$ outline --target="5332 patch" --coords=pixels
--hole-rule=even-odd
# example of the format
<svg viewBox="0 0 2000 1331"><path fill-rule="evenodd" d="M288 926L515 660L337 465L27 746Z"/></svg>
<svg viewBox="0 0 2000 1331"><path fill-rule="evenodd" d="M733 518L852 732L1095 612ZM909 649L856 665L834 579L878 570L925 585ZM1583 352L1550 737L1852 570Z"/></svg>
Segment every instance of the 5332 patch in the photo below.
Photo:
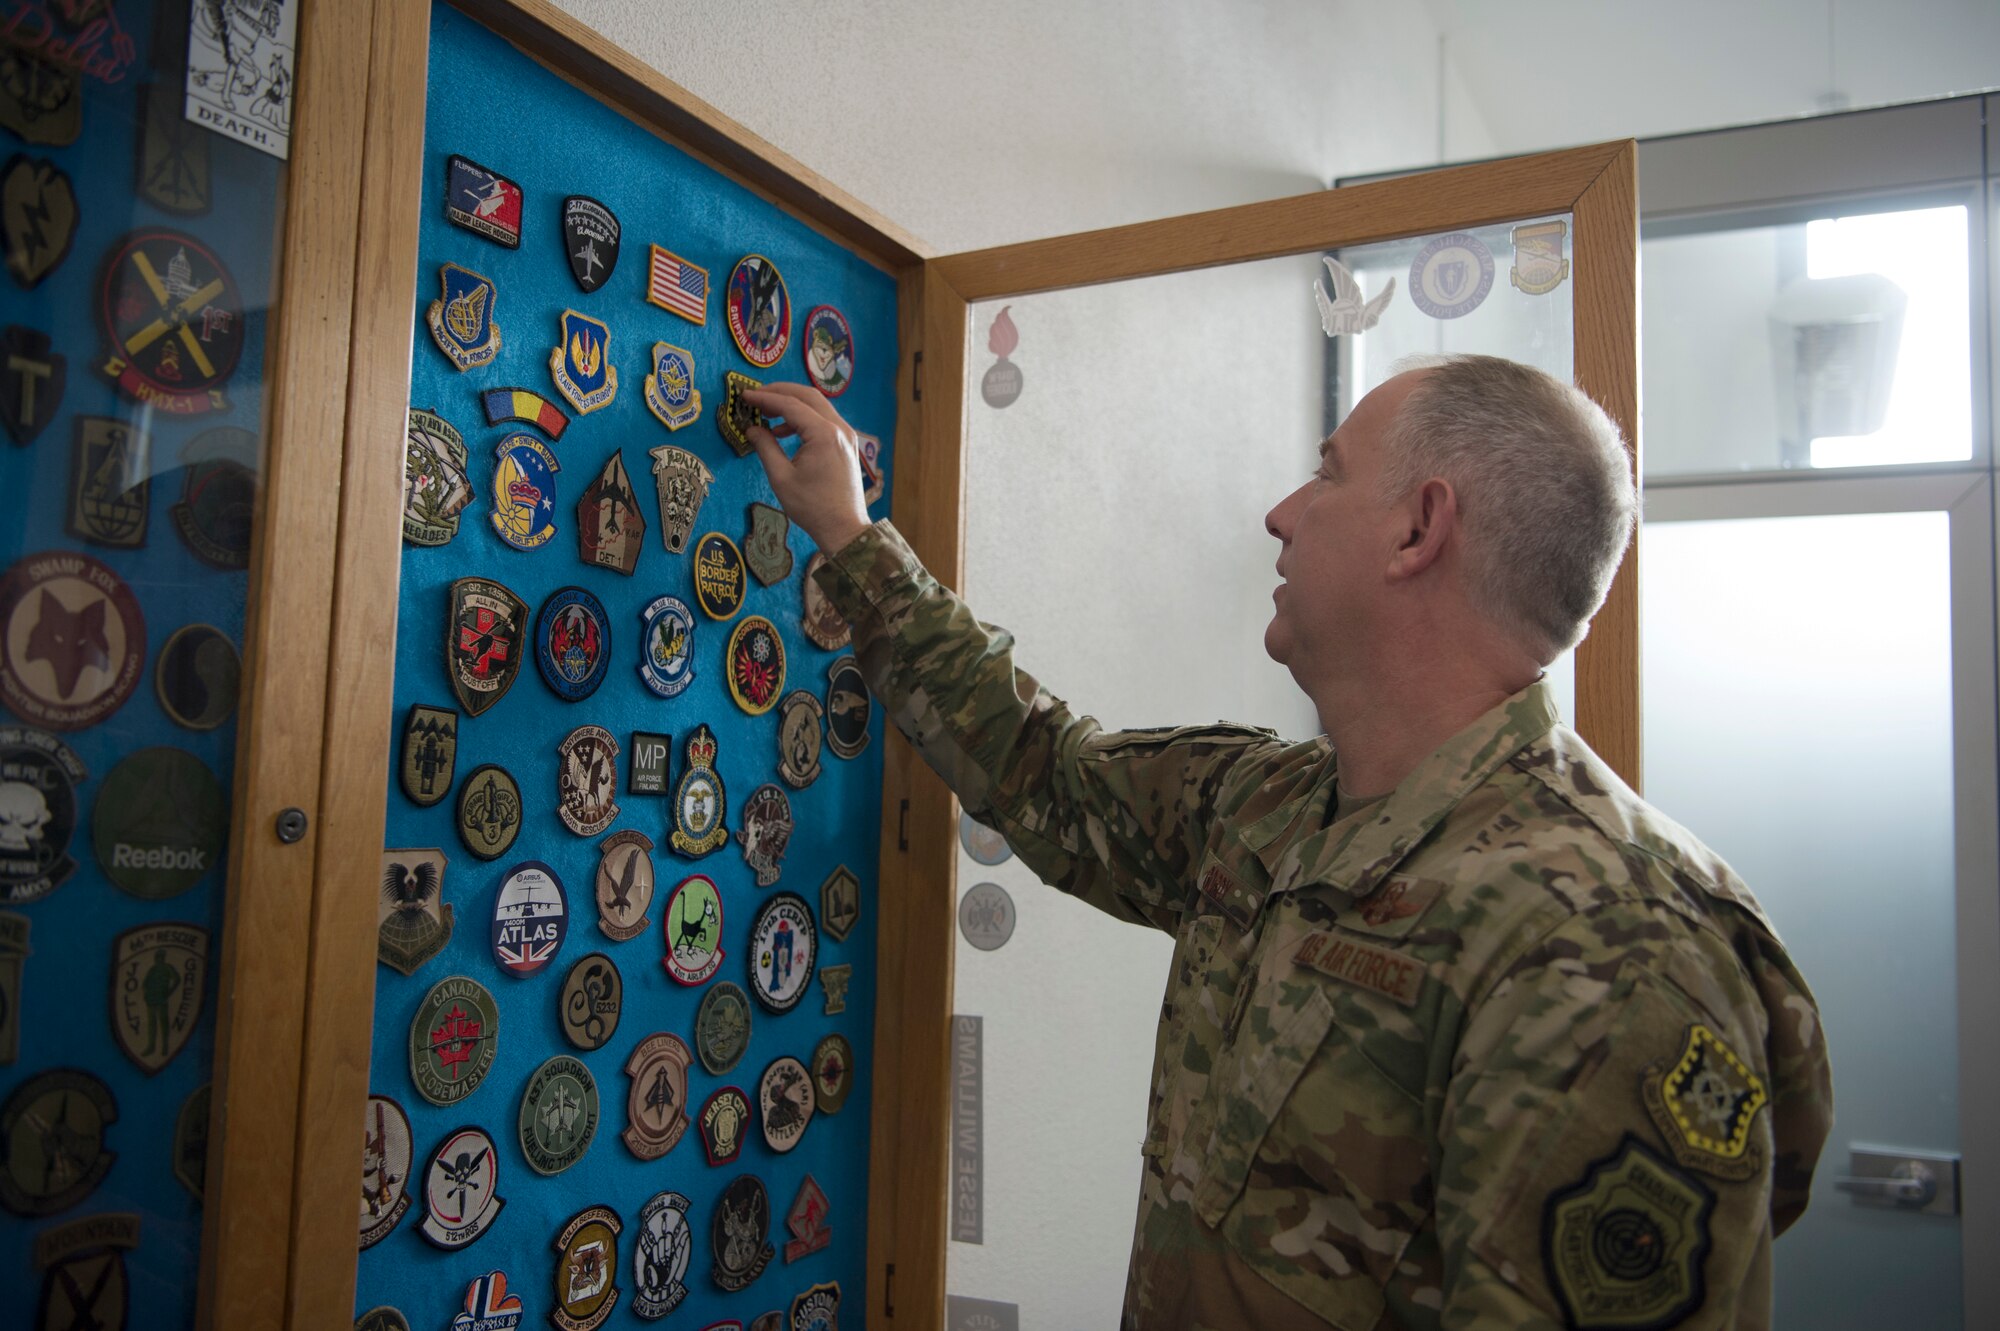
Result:
<svg viewBox="0 0 2000 1331"><path fill-rule="evenodd" d="M1705 1292L1703 1266L1711 1244L1708 1221L1716 1200L1709 1188L1665 1162L1628 1133L1615 1153L1591 1165L1574 1187L1550 1196L1543 1215L1543 1254L1550 1281L1562 1304L1566 1325L1585 1331L1595 1328L1646 1328L1672 1326L1701 1306Z"/></svg>
<svg viewBox="0 0 2000 1331"><path fill-rule="evenodd" d="M1679 1165L1730 1180L1746 1180L1761 1171L1763 1154L1750 1143L1751 1125L1769 1098L1763 1082L1723 1040L1704 1024L1690 1025L1681 1055L1670 1067L1663 1059L1647 1066L1640 1089L1649 1113Z"/></svg>

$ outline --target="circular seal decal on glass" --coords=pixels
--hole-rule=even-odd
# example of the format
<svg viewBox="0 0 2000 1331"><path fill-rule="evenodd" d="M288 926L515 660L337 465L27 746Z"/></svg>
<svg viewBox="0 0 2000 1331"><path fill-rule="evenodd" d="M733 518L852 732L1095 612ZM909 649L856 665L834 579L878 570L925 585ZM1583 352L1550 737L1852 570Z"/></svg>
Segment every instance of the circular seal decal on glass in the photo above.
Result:
<svg viewBox="0 0 2000 1331"><path fill-rule="evenodd" d="M109 354L100 369L126 397L175 415L196 415L225 409L230 405L220 389L235 369L245 338L242 303L232 276L213 252L192 236L172 230L143 230L129 235L105 262L99 318Z"/></svg>
<svg viewBox="0 0 2000 1331"><path fill-rule="evenodd" d="M523 431L506 436L496 447L497 462L492 493L493 510L489 518L496 533L508 544L520 550L535 550L555 535L556 474L561 465L546 444Z"/></svg>
<svg viewBox="0 0 2000 1331"><path fill-rule="evenodd" d="M40 900L66 880L77 867L69 852L78 814L75 785L86 778L86 770L75 754L55 736L36 728L0 726L0 903L18 905ZM13 1014L0 1014L0 1030L14 1026Z"/></svg>
<svg viewBox="0 0 2000 1331"><path fill-rule="evenodd" d="M425 1217L418 1228L423 1237L435 1246L449 1250L461 1249L481 1237L490 1227L505 1204L498 1194L498 1153L491 1138L480 1128L466 1125L447 1134L427 1164L425 1179Z"/></svg>
<svg viewBox="0 0 2000 1331"><path fill-rule="evenodd" d="M674 1192L660 1192L641 1207L635 1230L633 1313L644 1320L656 1320L665 1316L680 1304L687 1292L685 1280L691 1259L691 1231L686 1217L692 1203L684 1196Z"/></svg>
<svg viewBox="0 0 2000 1331"><path fill-rule="evenodd" d="M154 675L156 692L163 710L174 723L192 731L215 730L230 718L237 704L240 679L240 660L232 642L221 630L206 624L191 624L176 631L159 650Z"/></svg>
<svg viewBox="0 0 2000 1331"><path fill-rule="evenodd" d="M1425 313L1439 320L1455 319L1471 313L1487 298L1495 279L1495 264L1490 250L1476 237L1468 233L1456 232L1434 237L1423 246L1412 263L1409 274L1410 298Z"/></svg>
<svg viewBox="0 0 2000 1331"><path fill-rule="evenodd" d="M759 1084L760 1117L764 1139L774 1152L787 1153L797 1145L816 1110L816 1093L811 1075L799 1060L790 1056L780 1056L768 1066Z"/></svg>
<svg viewBox="0 0 2000 1331"><path fill-rule="evenodd" d="M723 918L721 896L715 883L706 876L696 874L684 879L674 890L663 913L668 945L663 963L671 977L683 985L700 985L713 975L723 959L721 940Z"/></svg>
<svg viewBox="0 0 2000 1331"><path fill-rule="evenodd" d="M733 1292L743 1289L761 1274L775 1253L767 1238L770 1220L768 1198L763 1183L753 1175L742 1175L730 1182L719 1199L712 1223L711 1241L714 1258L711 1277L724 1290Z"/></svg>
<svg viewBox="0 0 2000 1331"><path fill-rule="evenodd" d="M869 743L869 727L872 711L871 698L856 659L852 656L844 656L834 661L829 670L826 707L827 744L838 757L848 760L856 757Z"/></svg>
<svg viewBox="0 0 2000 1331"><path fill-rule="evenodd" d="M828 1113L837 1113L843 1105L852 1086L854 1057L851 1046L843 1035L833 1033L823 1038L816 1047L812 1058L811 1069L817 1108Z"/></svg>
<svg viewBox="0 0 2000 1331"><path fill-rule="evenodd" d="M533 1074L523 1092L518 1119L518 1130L521 1147L530 1167L542 1175L558 1174L580 1160L592 1142L599 1115L599 1098L595 1079L581 1060L571 1055L558 1055L545 1061Z"/></svg>
<svg viewBox="0 0 2000 1331"><path fill-rule="evenodd" d="M66 551L48 551L18 559L0 582L0 702L21 718L55 731L75 731L95 724L119 709L135 690L143 672L147 636L139 605L126 584L108 567L90 556Z"/></svg>
<svg viewBox="0 0 2000 1331"><path fill-rule="evenodd" d="M48 1215L67 1209L91 1194L108 1172L117 1156L105 1148L106 1129L118 1119L117 1107L106 1084L91 1073L73 1068L56 1068L33 1076L19 1084L0 1106L0 1206L19 1217Z"/></svg>
<svg viewBox="0 0 2000 1331"><path fill-rule="evenodd" d="M470 977L452 976L439 981L425 996L413 1017L409 1035L411 1075L418 1092L431 1104L447 1106L463 1100L478 1086L493 1064L500 1022L497 1005L490 992Z"/></svg>
<svg viewBox="0 0 2000 1331"><path fill-rule="evenodd" d="M817 934L814 920L805 899L791 892L774 895L759 911L752 925L749 965L751 992L768 1011L781 1014L797 1006L811 984L816 962Z"/></svg>
<svg viewBox="0 0 2000 1331"><path fill-rule="evenodd" d="M745 569L740 550L729 537L719 532L708 532L698 539L693 552L693 578L697 602L709 617L718 620L729 620L741 609L745 591Z"/></svg>
<svg viewBox="0 0 2000 1331"><path fill-rule="evenodd" d="M712 1074L720 1076L734 1069L747 1049L752 1025L750 1002L743 990L732 982L720 981L707 990L697 1011L695 1033L696 1051L704 1067Z"/></svg>
<svg viewBox="0 0 2000 1331"><path fill-rule="evenodd" d="M227 834L228 806L226 794L206 765L190 752L158 746L131 753L107 774L98 792L92 819L93 844L99 863L113 883L134 896L154 900L175 896L200 882L220 861Z"/></svg>
<svg viewBox="0 0 2000 1331"><path fill-rule="evenodd" d="M776 266L763 255L751 254L739 260L731 274L725 296L726 316L731 335L745 359L759 368L769 368L782 357L789 344L791 313L788 289Z"/></svg>
<svg viewBox="0 0 2000 1331"><path fill-rule="evenodd" d="M575 962L567 975L559 1000L559 1017L564 1035L575 1047L588 1051L599 1049L615 1035L622 1011L622 978L612 958L602 953L591 953Z"/></svg>
<svg viewBox="0 0 2000 1331"><path fill-rule="evenodd" d="M522 811L519 786L507 770L495 764L485 764L470 772L460 787L456 811L456 824L461 841L472 854L483 860L497 859L511 847L521 827Z"/></svg>
<svg viewBox="0 0 2000 1331"><path fill-rule="evenodd" d="M1016 921L1015 907L1010 895L997 883L981 882L969 889L960 900L958 912L959 929L968 943L982 951L996 951L1008 942L1014 930Z"/></svg>
<svg viewBox="0 0 2000 1331"><path fill-rule="evenodd" d="M366 1250L394 1230L413 1200L408 1185L413 1161L413 1142L407 1115L398 1102L386 1096L370 1095L365 1114L362 1171L362 1194L359 1221L359 1247Z"/></svg>
<svg viewBox="0 0 2000 1331"><path fill-rule="evenodd" d="M491 934L492 949L497 962L512 975L525 976L538 972L554 959L566 934L568 923L566 892L554 868L540 861L525 861L509 871L496 895Z"/></svg>
<svg viewBox="0 0 2000 1331"><path fill-rule="evenodd" d="M554 591L541 605L535 627L538 668L550 689L565 701L578 701L594 693L606 674L611 646L610 620L601 601L586 589L570 586Z"/></svg>
<svg viewBox="0 0 2000 1331"><path fill-rule="evenodd" d="M732 633L728 650L730 692L739 706L750 716L767 714L776 703L785 678L785 649L776 627L765 617L752 615L745 618Z"/></svg>
<svg viewBox="0 0 2000 1331"><path fill-rule="evenodd" d="M235 426L216 426L195 437L181 450L185 468L182 498L169 509L174 526L185 543L203 562L222 569L242 569L248 565L256 502L260 439L255 432Z"/></svg>
<svg viewBox="0 0 2000 1331"><path fill-rule="evenodd" d="M818 390L829 398L837 397L851 385L853 374L853 336L847 320L836 308L821 304L809 310L802 323L802 353L809 379Z"/></svg>
<svg viewBox="0 0 2000 1331"><path fill-rule="evenodd" d="M659 596L642 610L642 647L639 674L645 685L660 697L671 698L683 692L695 679L692 643L695 625L690 609L682 600L672 596Z"/></svg>
<svg viewBox="0 0 2000 1331"><path fill-rule="evenodd" d="M981 865L994 866L1007 861L1013 854L1002 834L961 811L959 833L962 847L971 858Z"/></svg>

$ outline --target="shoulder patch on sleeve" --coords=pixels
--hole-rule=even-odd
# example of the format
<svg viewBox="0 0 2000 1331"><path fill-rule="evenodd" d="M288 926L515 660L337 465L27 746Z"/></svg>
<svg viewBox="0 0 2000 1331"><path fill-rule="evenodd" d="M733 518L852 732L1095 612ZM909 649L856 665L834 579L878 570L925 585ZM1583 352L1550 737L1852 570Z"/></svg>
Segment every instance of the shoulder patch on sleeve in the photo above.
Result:
<svg viewBox="0 0 2000 1331"><path fill-rule="evenodd" d="M1700 1307L1705 1297L1704 1266L1711 1244L1708 1220L1717 1200L1709 1188L1656 1155L1628 1133L1614 1154L1591 1164L1574 1186L1549 1196L1543 1215L1542 1250L1550 1282L1562 1303L1567 1325L1582 1331L1643 1331L1675 1325Z"/></svg>
<svg viewBox="0 0 2000 1331"><path fill-rule="evenodd" d="M1688 1026L1684 1046L1677 1061L1657 1060L1644 1070L1640 1090L1650 1116L1679 1165L1729 1180L1748 1180L1762 1169L1761 1152L1751 1142L1752 1124L1769 1099L1765 1085L1748 1064L1706 1025L1698 1023Z"/></svg>

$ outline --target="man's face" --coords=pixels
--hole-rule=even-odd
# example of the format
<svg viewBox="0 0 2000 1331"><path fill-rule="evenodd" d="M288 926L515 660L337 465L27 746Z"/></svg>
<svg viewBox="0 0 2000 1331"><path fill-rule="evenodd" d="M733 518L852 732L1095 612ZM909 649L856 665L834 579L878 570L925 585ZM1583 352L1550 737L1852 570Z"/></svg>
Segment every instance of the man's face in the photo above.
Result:
<svg viewBox="0 0 2000 1331"><path fill-rule="evenodd" d="M1393 378L1364 397L1322 446L1319 464L1311 477L1267 514L1267 529L1282 542L1276 568L1283 580L1274 593L1274 614L1265 634L1266 652L1304 684L1356 655L1355 646L1366 641L1387 587L1386 568L1406 533L1401 504L1382 500L1383 436L1422 370Z"/></svg>

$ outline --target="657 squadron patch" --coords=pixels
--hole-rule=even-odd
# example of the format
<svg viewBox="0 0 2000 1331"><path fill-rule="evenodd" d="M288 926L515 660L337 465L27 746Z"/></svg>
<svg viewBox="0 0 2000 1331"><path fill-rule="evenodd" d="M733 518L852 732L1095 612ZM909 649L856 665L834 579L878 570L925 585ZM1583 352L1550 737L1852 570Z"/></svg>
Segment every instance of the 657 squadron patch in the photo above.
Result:
<svg viewBox="0 0 2000 1331"><path fill-rule="evenodd" d="M1704 1263L1711 1244L1708 1222L1716 1197L1706 1186L1671 1166L1628 1133L1615 1153L1591 1165L1575 1186L1548 1198L1543 1216L1542 1250L1550 1281L1563 1307L1567 1325L1581 1331L1667 1327L1701 1307L1705 1294Z"/></svg>
<svg viewBox="0 0 2000 1331"><path fill-rule="evenodd" d="M1749 1140L1753 1120L1769 1099L1763 1081L1710 1027L1696 1023L1688 1028L1684 1049L1676 1062L1655 1061L1644 1070L1641 1093L1650 1115L1679 1165L1733 1181L1749 1179L1762 1169L1762 1154Z"/></svg>

